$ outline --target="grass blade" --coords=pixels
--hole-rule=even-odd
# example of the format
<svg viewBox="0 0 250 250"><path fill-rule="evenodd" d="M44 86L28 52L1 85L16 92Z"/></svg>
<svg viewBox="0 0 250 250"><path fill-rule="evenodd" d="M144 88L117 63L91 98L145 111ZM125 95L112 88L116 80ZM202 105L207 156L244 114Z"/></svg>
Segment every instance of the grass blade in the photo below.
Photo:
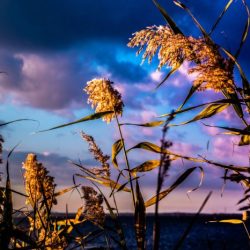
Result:
<svg viewBox="0 0 250 250"><path fill-rule="evenodd" d="M135 226L137 245L137 249L140 250L144 250L145 248L145 242L146 224L146 211L144 202L140 189L139 184L137 179L136 181L136 197L135 216Z"/></svg>
<svg viewBox="0 0 250 250"><path fill-rule="evenodd" d="M192 220L188 226L180 239L174 249L175 250L176 250L180 249L184 241L191 230L196 220L202 211L212 194L212 191L210 191L206 197L198 211L195 215Z"/></svg>
<svg viewBox="0 0 250 250"><path fill-rule="evenodd" d="M203 36L207 38L211 41L211 39L205 30L194 16L189 9L189 8L179 1L175 0L173 2L179 7L183 9L190 15L193 20L195 24L199 29L203 35Z"/></svg>
<svg viewBox="0 0 250 250"><path fill-rule="evenodd" d="M112 188L119 189L122 185L110 179L99 179L88 176L82 176L84 175L75 174L78 176L89 180L100 184L104 186L110 187ZM124 186L122 190L126 192L130 192L131 190L129 188L125 187Z"/></svg>
<svg viewBox="0 0 250 250"><path fill-rule="evenodd" d="M192 85L187 96L184 101L181 105L177 110L178 111L180 111L183 107L188 101L197 90L200 86L201 85L195 85L197 86Z"/></svg>
<svg viewBox="0 0 250 250"><path fill-rule="evenodd" d="M211 35L219 23L222 19L224 15L227 11L229 7L230 7L233 2L233 0L229 0L221 13L213 25L209 33L209 35Z"/></svg>
<svg viewBox="0 0 250 250"><path fill-rule="evenodd" d="M99 119L108 114L110 114L114 112L112 111L107 111L103 112L100 112L92 114L80 119L73 122L68 123L64 124L54 127L44 130L42 130L35 133L45 132L61 128L73 125L79 123L92 120Z"/></svg>
<svg viewBox="0 0 250 250"><path fill-rule="evenodd" d="M242 0L242 2L246 10L247 14L247 19L242 35L241 41L239 47L236 52L234 57L237 59L240 54L242 48L245 42L248 35L250 23L250 12L245 0Z"/></svg>
<svg viewBox="0 0 250 250"><path fill-rule="evenodd" d="M131 168L131 173L134 174L136 174L138 172L147 172L152 170L156 168L160 165L160 160L148 160L143 163L132 169Z"/></svg>
<svg viewBox="0 0 250 250"><path fill-rule="evenodd" d="M29 119L17 119L12 121L11 121L0 124L0 127L3 126L13 123L21 121L32 121L39 122L37 120Z"/></svg>
<svg viewBox="0 0 250 250"><path fill-rule="evenodd" d="M229 106L230 105L226 103L224 104L211 104L206 107L197 115L192 119L188 121L178 124L171 124L168 126L177 126L189 124L189 123L204 119L214 116L216 114L221 112Z"/></svg>
<svg viewBox="0 0 250 250"><path fill-rule="evenodd" d="M145 127L156 127L161 125L165 122L163 121L152 121L154 122L142 123L144 124L132 123L123 123L119 124L122 126L123 125L129 126L128 125L138 126Z"/></svg>
<svg viewBox="0 0 250 250"><path fill-rule="evenodd" d="M187 112L188 111L196 109L200 107L205 106L212 104L234 104L239 102L240 104L241 100L238 99L238 101L232 98L233 99L227 98L229 99L222 99L215 101L205 103L194 106L184 109L178 108L177 111L166 114L164 114L158 117L165 117L173 115L175 115Z"/></svg>
<svg viewBox="0 0 250 250"><path fill-rule="evenodd" d="M116 141L112 146L112 157L111 157L113 165L115 166L115 168L119 169L118 162L117 163L117 158L116 158L119 153L122 149L124 145L123 140L124 139L120 139Z"/></svg>
<svg viewBox="0 0 250 250"><path fill-rule="evenodd" d="M166 21L169 25L172 30L175 34L183 34L182 32L176 24L168 14L164 8L157 2L159 1L153 0L152 0L155 5L158 9Z"/></svg>
<svg viewBox="0 0 250 250"><path fill-rule="evenodd" d="M162 81L157 85L155 89L157 89L166 81L167 81L168 78L175 72L180 68L181 64L179 64L179 65L171 69Z"/></svg>
<svg viewBox="0 0 250 250"><path fill-rule="evenodd" d="M188 169L187 169L169 188L159 193L158 197L158 201L162 200L164 198L170 193L184 181L197 167L193 167ZM151 206L155 204L157 199L157 196L154 196L145 202L145 206L147 207Z"/></svg>

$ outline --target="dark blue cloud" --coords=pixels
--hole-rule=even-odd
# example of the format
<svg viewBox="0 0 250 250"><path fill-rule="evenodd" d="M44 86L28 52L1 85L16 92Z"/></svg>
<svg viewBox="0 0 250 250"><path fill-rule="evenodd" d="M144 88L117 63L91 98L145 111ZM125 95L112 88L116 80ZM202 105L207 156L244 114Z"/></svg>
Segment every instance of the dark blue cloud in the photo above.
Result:
<svg viewBox="0 0 250 250"><path fill-rule="evenodd" d="M2 0L0 4L0 38L1 46L11 47L28 50L47 49L62 49L78 43L84 43L88 40L104 39L113 40L122 40L126 42L131 33L146 26L156 24L163 24L164 21L161 15L151 0L122 0L118 1L104 0L86 0L82 1L78 0L72 1L60 0L48 1L50 0L38 1L26 0L20 1L6 0ZM204 26L209 29L227 2L226 0L214 2L212 5L210 1L200 1L192 2L185 0L184 3L189 6L194 13ZM191 20L185 12L170 1L166 1L158 0L168 11L177 23L181 25L185 31L194 31L196 28L191 24ZM233 20L234 27L243 21L244 15L239 15L238 18ZM241 0L231 8L237 11L241 4ZM228 14L225 18L225 22L232 22L232 17ZM240 11L243 11L241 7Z"/></svg>
<svg viewBox="0 0 250 250"><path fill-rule="evenodd" d="M102 0L68 1L54 0L56 1L38 1L26 0L21 2L17 1L2 0L0 4L0 42L2 46L15 47L20 49L24 48L28 50L35 49L62 49L76 43L81 43L91 39L126 39L131 32L150 24L161 18L151 1L135 1L131 0L111 1Z"/></svg>
<svg viewBox="0 0 250 250"><path fill-rule="evenodd" d="M98 71L96 66L100 66L116 80L125 83L137 83L149 81L147 67L141 67L128 59L120 60L119 54L121 50L126 54L133 51L126 48L126 44L132 32L153 24L164 24L164 20L151 0L123 0L117 1L105 0L65 1L67 0L41 1L26 0L22 1L4 0L0 2L0 70L8 72L8 76L1 76L1 85L8 91L18 92L21 97L30 105L47 109L58 109L66 107L74 101L78 103L82 101L82 85L93 77L102 77L101 72ZM246 15L241 1L236 1L232 5L214 34L215 41L234 51L239 42ZM54 74L44 74L42 78L38 76L32 81L40 86L40 97L31 88L27 88L27 81L24 77L22 70L24 61L15 55L19 53L26 53L39 55L43 58L54 59ZM227 0L217 1L212 4L208 1L183 1L192 11L208 31L227 2ZM199 32L185 11L176 6L170 1L158 0L186 33L198 36ZM243 68L247 70L249 49L249 38L243 49L240 60L243 64ZM185 98L185 91L177 91L169 98L170 102ZM53 98L45 98L53 90ZM67 52L74 49L74 53Z"/></svg>

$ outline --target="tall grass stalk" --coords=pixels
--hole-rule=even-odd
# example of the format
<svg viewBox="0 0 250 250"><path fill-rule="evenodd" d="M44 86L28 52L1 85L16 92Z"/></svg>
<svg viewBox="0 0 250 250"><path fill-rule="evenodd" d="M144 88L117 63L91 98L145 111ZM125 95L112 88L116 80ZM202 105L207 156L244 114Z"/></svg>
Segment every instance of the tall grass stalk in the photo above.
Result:
<svg viewBox="0 0 250 250"><path fill-rule="evenodd" d="M134 208L135 206L135 197L133 183L131 174L131 170L128 158L123 135L121 128L121 126L118 119L116 112L115 111L115 116L119 132L121 140L122 140L122 145L125 159L126 165L128 169L129 177L129 181L131 189L133 201Z"/></svg>
<svg viewBox="0 0 250 250"><path fill-rule="evenodd" d="M163 128L162 133L161 145L160 162L157 179L156 199L155 210L154 218L153 239L153 248L154 250L158 250L159 249L160 237L160 229L159 210L159 197L162 187L165 178L169 169L170 165L169 155L167 154L167 150L172 144L168 141L166 141L166 136L168 128L168 125L173 118L171 115L166 121Z"/></svg>

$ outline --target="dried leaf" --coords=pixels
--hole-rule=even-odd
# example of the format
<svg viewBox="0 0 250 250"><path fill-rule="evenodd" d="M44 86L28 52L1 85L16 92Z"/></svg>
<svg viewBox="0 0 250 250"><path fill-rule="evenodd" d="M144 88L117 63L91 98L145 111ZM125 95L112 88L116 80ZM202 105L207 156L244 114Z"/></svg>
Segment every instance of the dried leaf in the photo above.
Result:
<svg viewBox="0 0 250 250"><path fill-rule="evenodd" d="M133 174L139 172L145 172L150 171L156 168L160 165L160 160L149 160L147 161L146 161L138 166L132 169L131 168L131 173Z"/></svg>
<svg viewBox="0 0 250 250"><path fill-rule="evenodd" d="M112 147L112 162L114 166L118 169L119 168L116 157L117 157L117 156L122 149L124 145L123 142L123 141L124 140L120 139L114 143Z"/></svg>
<svg viewBox="0 0 250 250"><path fill-rule="evenodd" d="M179 178L178 176L178 178L169 188L159 193L159 201L166 197L169 193L170 193L184 181L196 168L197 167L195 167L187 169ZM157 196L155 196L149 199L149 200L145 202L145 206L148 207L155 204L157 200Z"/></svg>
<svg viewBox="0 0 250 250"><path fill-rule="evenodd" d="M37 133L50 131L56 129L57 129L69 126L79 123L92 120L99 119L108 114L110 114L114 112L115 111L107 111L103 112L99 112L92 114L80 119L73 122L68 123L64 124L54 127L53 127L49 129L43 130L36 132Z"/></svg>
<svg viewBox="0 0 250 250"><path fill-rule="evenodd" d="M123 123L119 124L122 126L123 125L131 125L135 126L150 127L156 127L161 125L165 122L163 121L152 121L154 122L142 123L144 124L132 123Z"/></svg>

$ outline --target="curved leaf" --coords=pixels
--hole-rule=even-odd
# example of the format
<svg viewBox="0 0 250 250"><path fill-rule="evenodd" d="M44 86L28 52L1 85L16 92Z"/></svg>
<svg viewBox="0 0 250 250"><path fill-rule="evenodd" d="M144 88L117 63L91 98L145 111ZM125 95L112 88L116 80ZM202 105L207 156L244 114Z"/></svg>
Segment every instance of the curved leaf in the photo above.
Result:
<svg viewBox="0 0 250 250"><path fill-rule="evenodd" d="M201 104L194 106L184 109L182 109L178 108L177 111L159 116L160 117L164 117L168 116L175 115L182 113L184 113L188 111L193 110L200 107L205 106L212 104L224 104L222 103L227 104L225 103L229 104L233 104L238 102L237 101L233 99L220 99L220 100L209 102ZM237 100L240 102L243 100Z"/></svg>
<svg viewBox="0 0 250 250"><path fill-rule="evenodd" d="M231 165L225 165L217 162L211 161L202 157L198 158L191 157L182 155L166 150L164 150L164 153L166 153L172 156L174 156L174 160L179 158L194 162L199 163L209 163L209 164L217 166L224 169L227 169L239 172L245 172L249 173L250 172L250 168L248 167L237 166ZM148 142L143 142L139 143L133 147L127 150L127 152L128 152L133 149L142 149L157 153L161 153L161 148L158 146L152 143Z"/></svg>
<svg viewBox="0 0 250 250"><path fill-rule="evenodd" d="M232 55L229 51L224 48L221 48L226 55L234 62L238 69L242 80L242 84L244 95L247 98L249 98L250 94L250 86L246 76L242 68L238 62L237 61L235 57L235 56ZM248 106L249 107L250 107L249 102L247 102Z"/></svg>
<svg viewBox="0 0 250 250"><path fill-rule="evenodd" d="M157 153L161 153L161 147L160 147L157 145L150 142L143 142L139 143L133 147L127 150L128 153L130 150L138 148L147 150L153 152Z"/></svg>
<svg viewBox="0 0 250 250"><path fill-rule="evenodd" d="M241 146L245 146L250 144L250 135L245 135L241 136L241 137L240 141L238 145Z"/></svg>
<svg viewBox="0 0 250 250"><path fill-rule="evenodd" d="M178 250L182 248L181 247L184 241L188 235L192 228L196 220L204 208L210 198L212 194L212 192L211 190L205 198L199 209L190 222L188 226L184 232L181 237L177 242L177 244L174 248L174 250Z"/></svg>
<svg viewBox="0 0 250 250"><path fill-rule="evenodd" d="M155 89L158 89L170 76L180 68L181 64L181 62L179 65L171 69L161 82L157 85Z"/></svg>
<svg viewBox="0 0 250 250"><path fill-rule="evenodd" d="M131 168L131 173L133 174L139 172L145 172L150 171L156 168L160 165L160 160L149 160L147 161L146 161L138 166L132 169Z"/></svg>
<svg viewBox="0 0 250 250"><path fill-rule="evenodd" d="M71 191L80 186L81 185L75 185L77 186L73 186L69 188L64 189L54 193L55 198L56 197L64 194Z"/></svg>
<svg viewBox="0 0 250 250"><path fill-rule="evenodd" d="M181 105L177 110L178 111L180 111L183 107L188 101L195 92L196 92L200 85L195 85L197 86L192 85L187 96L184 101Z"/></svg>
<svg viewBox="0 0 250 250"><path fill-rule="evenodd" d="M37 120L29 119L19 119L15 120L7 122L0 124L0 127L3 126L13 123L21 121L33 121L37 122Z"/></svg>
<svg viewBox="0 0 250 250"><path fill-rule="evenodd" d="M242 118L244 116L243 111L241 105L241 103L236 92L234 90L234 93L229 93L225 90L222 90L222 92L226 98L230 100L234 100L234 103L232 104L234 109L240 118Z"/></svg>
<svg viewBox="0 0 250 250"><path fill-rule="evenodd" d="M175 182L167 189L159 193L158 198L159 201L166 197L169 193L170 193L184 181L196 168L197 167L193 167L186 170ZM157 199L157 196L155 196L149 199L149 200L145 202L145 206L148 207L155 204Z"/></svg>
<svg viewBox="0 0 250 250"><path fill-rule="evenodd" d="M114 166L118 169L119 168L118 165L116 157L117 157L117 156L124 146L123 140L121 139L119 139L119 140L115 142L112 146L112 162Z"/></svg>
<svg viewBox="0 0 250 250"><path fill-rule="evenodd" d="M218 223L222 223L237 224L241 224L244 222L242 220L238 219L224 219L226 220L222 220L210 221L208 222L214 223L214 222Z"/></svg>
<svg viewBox="0 0 250 250"><path fill-rule="evenodd" d="M195 24L199 29L203 35L203 36L207 38L211 41L212 41L211 39L205 30L194 16L189 9L189 8L179 1L175 0L173 2L179 7L183 9L190 15L193 20Z"/></svg>
<svg viewBox="0 0 250 250"><path fill-rule="evenodd" d="M127 181L123 184L119 186L121 187L117 188L117 191L115 192L118 192L124 189L126 185L128 185L130 183L130 179L129 181ZM138 177L136 177L132 179L131 178L131 182L140 178ZM110 194L110 196L111 196L111 195Z"/></svg>
<svg viewBox="0 0 250 250"><path fill-rule="evenodd" d="M153 2L156 6L160 12L163 16L164 18L167 22L172 30L175 34L183 34L182 32L175 23L172 19L164 9L158 2L159 1L153 0L152 0Z"/></svg>
<svg viewBox="0 0 250 250"><path fill-rule="evenodd" d="M245 0L242 0L242 2L246 10L247 14L247 18L245 26L242 34L241 41L239 47L236 52L234 57L237 58L239 57L237 56L239 56L244 43L245 43L246 39L248 35L250 23L250 12Z"/></svg>
<svg viewBox="0 0 250 250"><path fill-rule="evenodd" d="M250 135L250 126L244 129L244 130L236 128L228 127L220 126L216 126L208 125L204 123L202 124L208 127L211 127L224 129L230 131L234 132L233 133L233 134L238 135Z"/></svg>
<svg viewBox="0 0 250 250"><path fill-rule="evenodd" d="M154 127L162 125L164 122L165 121L152 121L154 122L142 123L144 124L132 123L123 123L119 124L122 126L123 125L129 126L128 125L138 126L147 127Z"/></svg>
<svg viewBox="0 0 250 250"><path fill-rule="evenodd" d="M193 122L203 119L205 119L215 115L216 114L221 112L230 105L227 103L223 104L211 104L206 107L197 115L192 119L188 121L184 122L180 124L171 124L168 126L178 126L187 124Z"/></svg>
<svg viewBox="0 0 250 250"><path fill-rule="evenodd" d="M133 149L142 149L147 150L151 152L157 153L161 153L161 147L160 147L157 145L150 142L141 142L131 148L127 150L127 152L131 151ZM179 158L180 158L195 162L204 162L204 160L202 159L195 158L181 155L179 154L174 153L168 150L164 150L163 153L166 153L174 157L173 158L172 160L175 160Z"/></svg>
<svg viewBox="0 0 250 250"><path fill-rule="evenodd" d="M64 124L54 127L53 127L49 129L43 130L37 132L35 133L45 132L56 129L65 127L73 125L79 123L92 120L99 119L106 115L115 112L113 111L106 111L104 112L99 112L92 114L80 119L73 122L68 123Z"/></svg>
<svg viewBox="0 0 250 250"><path fill-rule="evenodd" d="M229 0L224 8L222 12L219 16L216 21L212 27L210 32L209 33L210 36L212 33L215 29L220 21L221 20L228 9L233 2L233 0Z"/></svg>
<svg viewBox="0 0 250 250"><path fill-rule="evenodd" d="M139 184L137 179L136 181L136 195L135 214L135 229L137 244L137 249L140 250L144 250L145 248L145 239L146 233L145 235L146 229L146 211L144 202L140 189Z"/></svg>
<svg viewBox="0 0 250 250"><path fill-rule="evenodd" d="M110 179L103 179L105 178L99 179L88 176L85 176L77 174L77 176L84 178L97 183L101 184L101 185L117 189L119 189L122 185ZM128 188L124 186L124 188L122 190L126 192L130 192L131 190Z"/></svg>
<svg viewBox="0 0 250 250"><path fill-rule="evenodd" d="M187 195L191 194L190 193L195 191L199 189L202 185L205 174L203 168L201 167L199 167L201 174L200 181L197 187L196 187L192 189L187 191Z"/></svg>

